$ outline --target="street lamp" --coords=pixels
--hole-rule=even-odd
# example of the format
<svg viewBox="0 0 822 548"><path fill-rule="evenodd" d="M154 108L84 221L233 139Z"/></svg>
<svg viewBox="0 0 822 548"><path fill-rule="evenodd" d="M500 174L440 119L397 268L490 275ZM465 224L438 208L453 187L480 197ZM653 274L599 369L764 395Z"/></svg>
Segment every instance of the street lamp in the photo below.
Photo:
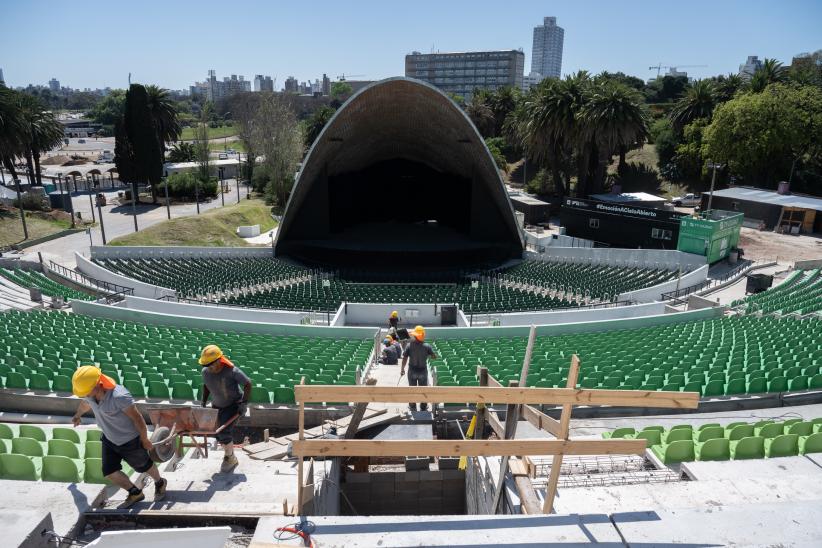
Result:
<svg viewBox="0 0 822 548"><path fill-rule="evenodd" d="M222 203L223 208L225 205L225 198L224 193L225 195L224 180L224 168L225 167L222 166L218 167L218 171L220 180L220 191Z"/></svg>
<svg viewBox="0 0 822 548"><path fill-rule="evenodd" d="M96 222L94 210L94 205L92 199L91 174L86 174L86 180L87 186L91 212L92 216L92 222Z"/></svg>
<svg viewBox="0 0 822 548"><path fill-rule="evenodd" d="M98 216L99 214L101 232L102 240L103 245L106 245L106 238L103 220L103 215L101 207L105 201L105 197L101 194L96 197L96 203L98 210Z"/></svg>
<svg viewBox="0 0 822 548"><path fill-rule="evenodd" d="M709 211L711 210L713 194L714 191L716 174L717 169L721 169L724 165L720 163L713 163L709 158L707 165L708 168L713 170L710 189L709 194L709 198L707 206L707 210Z"/></svg>
<svg viewBox="0 0 822 548"><path fill-rule="evenodd" d="M169 220L171 219L170 210L169 196L168 189L168 178L167 173L164 179L165 197L167 213L167 216Z"/></svg>

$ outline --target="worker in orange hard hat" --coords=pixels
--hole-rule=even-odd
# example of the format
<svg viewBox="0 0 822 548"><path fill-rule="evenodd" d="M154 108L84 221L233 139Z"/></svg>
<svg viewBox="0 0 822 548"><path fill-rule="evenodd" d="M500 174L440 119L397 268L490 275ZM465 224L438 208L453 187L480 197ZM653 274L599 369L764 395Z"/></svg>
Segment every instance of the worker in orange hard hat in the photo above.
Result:
<svg viewBox="0 0 822 548"><path fill-rule="evenodd" d="M129 492L123 507L127 507L145 499L142 489L134 485L126 474L122 472L121 462L125 460L136 472L148 474L155 482L155 501L163 500L168 482L160 474L149 453L153 446L148 436L147 427L128 390L103 373L98 367L88 365L77 368L72 378L72 392L82 399L73 418L74 427L79 426L82 415L91 409L102 432L102 474L113 483Z"/></svg>
<svg viewBox="0 0 822 548"><path fill-rule="evenodd" d="M202 406L205 407L210 395L212 399L212 407L218 409L218 426L222 426L236 415L245 416L252 387L250 379L228 359L217 345L208 345L202 349L199 364L202 368L203 387L202 392ZM237 419L232 422L215 436L224 447L224 456L220 471L226 473L232 471L239 463L234 453L233 432Z"/></svg>
<svg viewBox="0 0 822 548"><path fill-rule="evenodd" d="M431 345L425 342L425 330L422 325L418 325L409 333L411 340L404 352L401 369L401 376L405 374L406 365L408 365L408 382L409 386L428 386L428 358L436 359L436 355ZM422 402L419 408L423 411L427 411L427 402ZM410 411L416 411L416 403L409 403Z"/></svg>

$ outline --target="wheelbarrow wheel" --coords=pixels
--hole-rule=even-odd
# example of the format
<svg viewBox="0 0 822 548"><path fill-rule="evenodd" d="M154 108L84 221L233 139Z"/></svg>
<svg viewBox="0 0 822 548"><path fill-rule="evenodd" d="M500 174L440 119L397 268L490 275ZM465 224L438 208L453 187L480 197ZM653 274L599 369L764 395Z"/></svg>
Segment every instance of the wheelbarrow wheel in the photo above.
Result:
<svg viewBox="0 0 822 548"><path fill-rule="evenodd" d="M175 453L174 443L177 437L172 437L161 444L155 444L154 446L149 452L151 459L156 463L166 462L172 459ZM167 427L157 427L154 431L151 437L151 442L156 442L161 441L169 437L171 430Z"/></svg>

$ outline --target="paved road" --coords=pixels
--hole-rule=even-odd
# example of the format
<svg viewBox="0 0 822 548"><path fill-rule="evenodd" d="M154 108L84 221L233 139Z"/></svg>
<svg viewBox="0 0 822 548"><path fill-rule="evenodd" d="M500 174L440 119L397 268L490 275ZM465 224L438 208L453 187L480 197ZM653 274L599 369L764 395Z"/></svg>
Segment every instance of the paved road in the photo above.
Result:
<svg viewBox="0 0 822 548"><path fill-rule="evenodd" d="M69 267L74 268L76 264L74 253L79 252L84 255L88 256L90 241L95 245L102 245L102 236L98 218L98 225L90 229L90 236L83 231L25 249L29 258L36 258L38 252L42 253L44 261L52 260ZM112 200L117 197L118 190L103 189L109 204L102 208L104 225L107 241L134 232L134 219L131 205L111 205ZM140 230L161 222L167 220L167 210L159 199L159 205L145 203L137 206L137 223ZM72 193L72 202L76 212L80 212L82 219L92 218L88 192ZM196 204L171 205L171 218L175 218L196 214ZM238 201L234 179L226 181L231 190L225 196L226 205L232 205ZM219 197L208 202L200 203L200 212L223 206ZM246 198L246 188L242 186L240 192L241 200ZM97 212L95 207L95 217Z"/></svg>

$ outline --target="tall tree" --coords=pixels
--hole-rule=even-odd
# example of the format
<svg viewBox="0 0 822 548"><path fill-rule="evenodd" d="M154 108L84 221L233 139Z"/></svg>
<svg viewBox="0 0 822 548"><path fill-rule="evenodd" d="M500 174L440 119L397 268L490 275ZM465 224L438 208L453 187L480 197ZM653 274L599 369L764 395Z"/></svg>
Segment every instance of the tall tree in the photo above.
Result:
<svg viewBox="0 0 822 548"><path fill-rule="evenodd" d="M14 163L15 158L21 154L25 146L26 124L19 107L17 93L4 85L0 85L0 160L10 173L13 180L18 178Z"/></svg>
<svg viewBox="0 0 822 548"><path fill-rule="evenodd" d="M495 134L495 119L493 111L488 103L488 94L476 89L465 107L465 112L468 116L483 138L493 137Z"/></svg>
<svg viewBox="0 0 822 548"><path fill-rule="evenodd" d="M744 87L745 83L744 79L737 74L732 73L725 76L719 76L714 79L714 87L716 103L722 103L731 99Z"/></svg>
<svg viewBox="0 0 822 548"><path fill-rule="evenodd" d="M705 118L709 119L716 104L716 95L714 86L709 80L696 80L689 87L686 92L684 97L678 101L670 113L670 117L676 128L679 130L693 121L698 118Z"/></svg>
<svg viewBox="0 0 822 548"><path fill-rule="evenodd" d="M318 109L305 121L304 144L306 150L310 148L325 126L333 116L336 110L329 106L323 106Z"/></svg>
<svg viewBox="0 0 822 548"><path fill-rule="evenodd" d="M285 98L278 94L266 93L260 99L252 128L252 138L255 149L264 157L263 164L269 178L265 190L266 200L281 209L285 207L293 185L297 165L303 153L303 139L295 114Z"/></svg>
<svg viewBox="0 0 822 548"><path fill-rule="evenodd" d="M157 128L149 108L148 94L145 87L140 84L132 84L126 94L122 126L119 128L118 137L128 141L121 144L120 149L123 157L121 161L125 170L121 172L121 166L117 154L118 148L115 142L115 160L121 180L126 176L130 177L133 191L135 201L139 201L138 196L138 187L139 183L148 184L157 187L161 181L163 171L161 146Z"/></svg>
<svg viewBox="0 0 822 548"><path fill-rule="evenodd" d="M166 142L167 143L178 140L182 132L182 128L178 116L178 103L171 98L167 89L161 88L155 85L147 85L146 89L148 109L156 128L162 151L164 156Z"/></svg>

